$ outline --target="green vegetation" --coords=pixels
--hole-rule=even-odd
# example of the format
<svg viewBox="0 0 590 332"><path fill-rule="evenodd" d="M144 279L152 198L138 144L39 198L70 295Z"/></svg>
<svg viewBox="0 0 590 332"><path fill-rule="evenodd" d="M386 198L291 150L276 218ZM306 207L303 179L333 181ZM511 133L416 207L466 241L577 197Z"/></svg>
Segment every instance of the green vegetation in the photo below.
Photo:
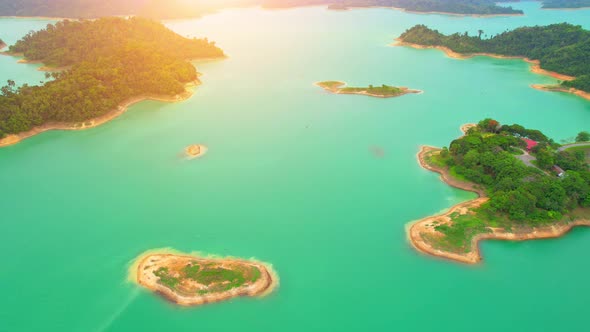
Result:
<svg viewBox="0 0 590 332"><path fill-rule="evenodd" d="M176 289L177 286L180 282L179 278L176 278L169 275L169 271L168 268L162 267L153 273L160 278L160 283L172 289Z"/></svg>
<svg viewBox="0 0 590 332"><path fill-rule="evenodd" d="M371 85L365 88L359 87L347 87L340 89L341 92L346 93L358 93L365 92L373 95L384 96L396 96L401 94L405 91L397 87L392 86L384 85L377 87Z"/></svg>
<svg viewBox="0 0 590 332"><path fill-rule="evenodd" d="M210 6L206 6L202 4L191 4L190 2L181 0L134 0L116 1L94 0L17 0L13 1L0 1L0 16L40 16L57 17L80 18L96 18L106 16L116 16L135 15L162 19L171 18L176 18L195 17L211 10Z"/></svg>
<svg viewBox="0 0 590 332"><path fill-rule="evenodd" d="M586 163L590 163L590 145L586 145L584 146L576 146L566 149L566 151L577 156L579 157L577 158L581 158L583 157L585 159Z"/></svg>
<svg viewBox="0 0 590 332"><path fill-rule="evenodd" d="M543 8L577 8L590 7L590 0L543 0Z"/></svg>
<svg viewBox="0 0 590 332"><path fill-rule="evenodd" d="M590 141L590 133L586 131L581 131L576 137L575 141L578 142L586 142Z"/></svg>
<svg viewBox="0 0 590 332"><path fill-rule="evenodd" d="M253 266L232 266L232 269L222 267L218 264L212 263L207 263L199 265L197 262L193 261L177 272L178 277L172 277L168 268L162 267L153 273L159 278L160 283L176 291L183 291L181 284L183 280L189 279L203 285L207 288L196 291L199 295L211 293L222 292L235 288L240 287L247 283L257 281L261 275L261 271L257 268Z"/></svg>
<svg viewBox="0 0 590 332"><path fill-rule="evenodd" d="M478 36L469 36L467 32L460 34L444 35L438 31L430 29L423 25L416 25L402 34L401 39L405 42L429 46L444 46L456 52L465 54L474 53L490 53L509 56L517 56L540 60L542 68L548 70L576 77L575 80L562 82L562 86L571 87L590 93L590 67L587 60L590 56L590 31L584 29L580 26L563 23L545 26L523 27L496 35L486 39L481 36L485 33L480 30Z"/></svg>
<svg viewBox="0 0 590 332"><path fill-rule="evenodd" d="M445 236L436 240L437 248L450 251L457 251L457 248L461 248L462 252L467 252L471 250L471 240L476 234L489 233L490 231L487 227L486 223L481 222L481 220L472 214L460 215L456 214L451 216L454 225L450 226L443 224L435 227L436 230L446 235Z"/></svg>
<svg viewBox="0 0 590 332"><path fill-rule="evenodd" d="M384 84L376 87L370 84L368 87L342 87L346 84L344 82L336 81L326 81L317 83L317 85L325 89L335 93L350 94L367 94L372 96L383 97L394 97L403 95L407 93L415 93L420 92L415 90L410 90L406 88L402 88L390 86Z"/></svg>
<svg viewBox="0 0 590 332"><path fill-rule="evenodd" d="M357 7L394 7L419 12L440 12L458 14L491 15L494 14L522 14L523 12L519 10L515 10L511 7L498 6L494 0L263 0L264 7L290 7L312 5L328 5L332 9L343 9Z"/></svg>
<svg viewBox="0 0 590 332"><path fill-rule="evenodd" d="M324 82L319 82L318 85L326 89L335 90L346 84L344 82L336 81L326 81Z"/></svg>
<svg viewBox="0 0 590 332"><path fill-rule="evenodd" d="M539 131L526 129L520 125L502 126L495 120L487 119L480 122L477 127L471 128L465 136L454 141L439 153L428 157L426 161L434 165L451 169L451 175L475 183L484 188L490 200L467 215L454 215L452 224L442 224L434 227L446 236L430 240L442 249L458 252L469 252L471 240L474 235L489 232L489 227L501 227L508 230L514 228L523 229L571 220L572 212L590 207L590 169L584 152L571 149L559 152L559 145ZM510 151L514 149L525 149L526 144L522 138L534 139L539 143L530 153L536 158L537 164L541 169L527 166ZM560 166L566 174L558 178L553 166Z"/></svg>
<svg viewBox="0 0 590 332"><path fill-rule="evenodd" d="M223 56L223 52L207 39L186 39L176 34L157 22L140 18L105 18L91 21L62 21L37 32L31 32L8 49L10 53L23 53L27 60L36 60L52 66L66 66L71 69L58 73L46 74L47 78L53 79L41 86L24 85L18 88L12 80L0 91L0 138L6 134L13 134L26 131L49 122L79 122L100 116L115 108L127 99L148 95L160 95L173 96L184 92L186 83L197 80L197 71L188 59L206 58Z"/></svg>

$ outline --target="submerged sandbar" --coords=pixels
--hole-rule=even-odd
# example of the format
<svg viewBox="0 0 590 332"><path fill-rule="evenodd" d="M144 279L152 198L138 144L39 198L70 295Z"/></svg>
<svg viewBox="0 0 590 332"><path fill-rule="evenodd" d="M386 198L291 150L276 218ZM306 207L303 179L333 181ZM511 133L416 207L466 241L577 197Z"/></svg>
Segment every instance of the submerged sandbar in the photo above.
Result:
<svg viewBox="0 0 590 332"><path fill-rule="evenodd" d="M164 252L151 252L138 258L134 267L134 280L144 287L163 296L174 303L185 306L192 306L221 301L240 296L262 296L271 292L278 283L278 278L269 265L257 261L232 258L212 258L162 251Z"/></svg>

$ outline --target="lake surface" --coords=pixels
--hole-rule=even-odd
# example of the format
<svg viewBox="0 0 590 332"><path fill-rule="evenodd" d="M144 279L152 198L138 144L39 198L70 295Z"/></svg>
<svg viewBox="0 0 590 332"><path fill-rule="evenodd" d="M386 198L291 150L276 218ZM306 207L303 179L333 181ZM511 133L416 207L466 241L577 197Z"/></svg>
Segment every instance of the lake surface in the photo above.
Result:
<svg viewBox="0 0 590 332"><path fill-rule="evenodd" d="M520 17L471 18L410 14L388 9L367 9L339 12L317 7L270 11L253 8L230 10L195 20L166 22L178 34L214 39L230 55L227 60L195 64L204 81L190 100L179 103L141 102L117 120L87 131L45 133L0 151L0 185L5 191L0 203L0 295L0 331L474 331L587 331L590 230L578 228L562 239L516 243L487 241L483 245L484 262L474 267L420 255L406 242L406 223L430 215L473 196L448 187L436 175L420 168L415 157L420 144L443 146L460 134L460 125L487 117L540 129L557 140L570 140L581 130L590 130L590 102L571 95L533 90L529 84L556 82L551 78L532 74L524 61L480 57L468 60L449 59L440 51L387 46L406 29L419 22L447 33L483 30L489 35L524 25L572 22L590 29L590 10L570 11L540 10L537 2L514 4L528 13ZM180 308L127 281L127 268L134 258L148 249L163 248L256 258L273 264L281 279L280 287L267 298L242 298L197 308ZM350 95L331 95L312 84L324 80L341 80L357 86L389 84L424 90L423 94L384 99ZM0 79L35 84L44 79L37 65L16 64L14 58L0 56ZM11 44L29 31L43 27L48 20L0 19L0 37ZM210 151L202 158L189 161L180 156L185 146L196 143L208 145Z"/></svg>

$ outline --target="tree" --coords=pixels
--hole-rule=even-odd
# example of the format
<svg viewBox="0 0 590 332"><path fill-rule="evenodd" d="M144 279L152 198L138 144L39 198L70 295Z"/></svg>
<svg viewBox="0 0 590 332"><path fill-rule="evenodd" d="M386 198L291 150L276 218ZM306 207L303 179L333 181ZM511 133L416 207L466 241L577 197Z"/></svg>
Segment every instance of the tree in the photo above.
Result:
<svg viewBox="0 0 590 332"><path fill-rule="evenodd" d="M541 168L547 170L551 169L554 166L555 162L553 155L546 149L540 149L536 154L537 161L537 165Z"/></svg>
<svg viewBox="0 0 590 332"><path fill-rule="evenodd" d="M478 29L478 38L481 39L481 35L485 32L484 31L480 29L479 31Z"/></svg>
<svg viewBox="0 0 590 332"><path fill-rule="evenodd" d="M586 142L590 141L590 133L586 131L581 131L576 137L576 142Z"/></svg>
<svg viewBox="0 0 590 332"><path fill-rule="evenodd" d="M478 123L478 126L482 131L487 132L493 133L497 132L498 128L500 127L500 123L494 119L486 118Z"/></svg>

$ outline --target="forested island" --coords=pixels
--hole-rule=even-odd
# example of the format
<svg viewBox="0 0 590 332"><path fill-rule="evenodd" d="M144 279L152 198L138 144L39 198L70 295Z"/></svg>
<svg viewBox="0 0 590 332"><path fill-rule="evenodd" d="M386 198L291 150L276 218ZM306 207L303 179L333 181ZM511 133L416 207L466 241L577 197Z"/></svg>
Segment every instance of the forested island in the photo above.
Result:
<svg viewBox="0 0 590 332"><path fill-rule="evenodd" d="M8 55L23 56L26 61L41 62L48 66L68 69L60 72L46 73L47 82L40 86L24 85L18 88L13 80L0 90L0 146L7 145L46 130L57 129L82 129L103 123L119 115L132 103L146 99L170 101L181 100L191 95L186 87L199 83L196 68L187 60L224 57L223 51L206 39L187 39L176 34L160 23L144 18L104 18L90 21L61 21L40 31L30 33L9 48Z"/></svg>
<svg viewBox="0 0 590 332"><path fill-rule="evenodd" d="M550 9L574 8L581 8L590 7L590 0L544 0L542 1L543 5L543 8Z"/></svg>
<svg viewBox="0 0 590 332"><path fill-rule="evenodd" d="M516 10L508 6L499 6L495 3L503 1L485 0L263 0L263 6L270 8L281 8L314 5L328 5L330 9L346 9L358 7L389 7L403 9L408 11L428 13L428 12L439 13L445 13L467 15L520 15L524 13L520 10Z"/></svg>
<svg viewBox="0 0 590 332"><path fill-rule="evenodd" d="M164 252L150 252L139 257L131 268L132 279L146 288L163 296L174 303L185 306L199 305L221 301L240 296L261 296L269 293L278 285L278 278L270 266L260 262L230 258L209 258L163 251Z"/></svg>
<svg viewBox="0 0 590 332"><path fill-rule="evenodd" d="M406 94L415 93L420 93L423 91L410 89L406 87L398 87L385 85L377 86L370 85L369 87L346 87L346 82L336 81L325 81L316 83L316 85L334 94L351 94L364 95L374 97L385 98L398 97Z"/></svg>
<svg viewBox="0 0 590 332"><path fill-rule="evenodd" d="M590 94L590 67L587 62L590 57L590 31L584 29L580 26L564 23L545 26L523 27L487 38L481 38L484 33L481 29L477 36L471 36L466 33L457 33L450 35L446 35L422 25L417 25L407 30L400 36L399 41L404 45L419 47L436 47L444 50L451 55L457 54L464 57L479 55L511 57L519 57L536 60L541 69L561 74L555 76L563 80L559 88L563 91L568 91L572 88Z"/></svg>
<svg viewBox="0 0 590 332"><path fill-rule="evenodd" d="M579 133L576 144L561 146L537 130L527 129L519 125L501 125L498 121L487 119L466 130L464 136L451 142L449 148L422 147L418 157L420 163L424 168L441 174L443 181L452 186L478 194L478 198L455 206L444 214L426 218L412 224L409 230L411 243L419 250L429 254L467 263L478 263L481 258L478 247L478 241L485 239L521 240L562 236L574 226L585 225L590 227L590 168L587 157L590 146L590 134L586 132Z"/></svg>
<svg viewBox="0 0 590 332"><path fill-rule="evenodd" d="M135 0L115 1L93 0L16 0L12 1L0 1L0 16L25 16L71 18L97 18L107 16L128 16L132 15L146 17L162 19L196 17L209 12L220 6L215 6L211 3L205 4L192 4L191 2L182 0ZM244 0L236 0L233 2L237 3Z"/></svg>

